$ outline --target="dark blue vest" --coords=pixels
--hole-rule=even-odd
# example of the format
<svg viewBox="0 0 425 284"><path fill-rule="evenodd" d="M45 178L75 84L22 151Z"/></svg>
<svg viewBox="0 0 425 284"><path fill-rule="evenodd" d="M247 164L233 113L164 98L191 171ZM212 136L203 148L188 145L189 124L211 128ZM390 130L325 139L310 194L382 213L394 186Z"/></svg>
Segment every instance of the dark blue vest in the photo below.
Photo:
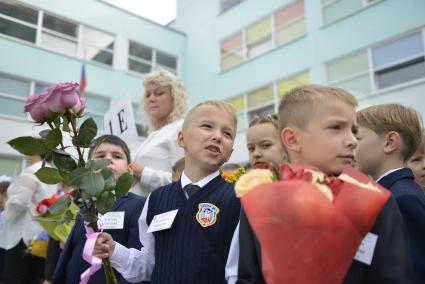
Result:
<svg viewBox="0 0 425 284"><path fill-rule="evenodd" d="M155 215L175 209L179 210L171 228L167 230L159 231L154 233L155 241L155 265L150 283L169 283L196 284L207 283L216 284L225 283L225 267L232 238L239 219L240 211L240 201L235 197L233 185L229 184L219 176L211 181L187 200L181 187L180 181L171 184L160 188L152 193L149 198L149 204L146 223L149 225Z"/></svg>

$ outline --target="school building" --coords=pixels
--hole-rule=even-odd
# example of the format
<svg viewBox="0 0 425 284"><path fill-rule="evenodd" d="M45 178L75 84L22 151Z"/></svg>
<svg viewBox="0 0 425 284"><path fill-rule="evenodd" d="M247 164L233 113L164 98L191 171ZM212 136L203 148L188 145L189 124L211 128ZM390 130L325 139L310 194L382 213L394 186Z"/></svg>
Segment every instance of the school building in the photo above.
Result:
<svg viewBox="0 0 425 284"><path fill-rule="evenodd" d="M143 74L160 67L173 71L184 81L192 105L211 98L228 100L238 110L238 130L232 162L247 162L246 128L253 116L274 113L284 92L299 84L312 83L339 86L352 92L358 98L360 107L380 103L397 102L413 107L425 116L425 26L425 1L421 0L211 0L205 1L177 0L177 18L167 26L162 26L100 0L22 0L18 1L0 0L0 174L14 174L7 172L22 166L22 158L4 142L18 136L39 133L28 120L23 108L26 98L46 85L66 81L80 81L82 62L86 61L88 111L103 129L103 115L114 100L124 96L131 96L140 135L144 129L139 106L143 88Z"/></svg>

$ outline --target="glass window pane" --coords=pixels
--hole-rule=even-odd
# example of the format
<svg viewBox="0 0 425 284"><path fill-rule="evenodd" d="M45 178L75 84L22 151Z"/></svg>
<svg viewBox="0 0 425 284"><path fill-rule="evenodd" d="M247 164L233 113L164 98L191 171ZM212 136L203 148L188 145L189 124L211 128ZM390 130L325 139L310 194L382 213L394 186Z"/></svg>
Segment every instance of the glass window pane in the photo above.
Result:
<svg viewBox="0 0 425 284"><path fill-rule="evenodd" d="M156 56L156 62L161 65L174 69L176 69L177 65L177 59L174 57L161 52L157 51Z"/></svg>
<svg viewBox="0 0 425 284"><path fill-rule="evenodd" d="M288 7L284 7L282 10L278 11L275 15L275 27L278 27L287 23L303 15L304 15L304 1L300 1L295 3Z"/></svg>
<svg viewBox="0 0 425 284"><path fill-rule="evenodd" d="M243 1L241 0L220 0L220 11L223 12L229 9L239 3Z"/></svg>
<svg viewBox="0 0 425 284"><path fill-rule="evenodd" d="M262 54L268 51L273 48L273 44L271 35L267 36L269 37L264 38L260 41L258 41L247 47L249 48L248 53L248 58L252 58Z"/></svg>
<svg viewBox="0 0 425 284"><path fill-rule="evenodd" d="M221 53L222 55L241 47L242 45L242 33L239 33L221 43Z"/></svg>
<svg viewBox="0 0 425 284"><path fill-rule="evenodd" d="M45 12L43 20L43 27L47 28L54 31L65 34L74 37L78 36L77 35L77 25L55 17L47 14Z"/></svg>
<svg viewBox="0 0 425 284"><path fill-rule="evenodd" d="M373 64L375 68L393 63L409 57L424 53L423 41L421 32L418 32L398 40L390 43L383 46L372 49Z"/></svg>
<svg viewBox="0 0 425 284"><path fill-rule="evenodd" d="M269 17L259 22L258 22L251 26L246 30L247 44L251 44L258 40L259 40L265 37L271 33L271 18Z"/></svg>
<svg viewBox="0 0 425 284"><path fill-rule="evenodd" d="M265 107L251 111L248 114L248 119L250 123L255 117L260 116L260 117L275 113L275 110L274 105L270 105Z"/></svg>
<svg viewBox="0 0 425 284"><path fill-rule="evenodd" d="M77 45L76 41L74 41L60 37L56 35L50 34L47 32L42 32L42 36L41 43L44 46L46 46L62 52L74 55L77 51Z"/></svg>
<svg viewBox="0 0 425 284"><path fill-rule="evenodd" d="M83 26L82 37L82 44L103 49L110 48L108 49L113 49L114 41L115 37L111 35L94 29L89 27Z"/></svg>
<svg viewBox="0 0 425 284"><path fill-rule="evenodd" d="M133 71L135 71L141 73L147 73L151 72L151 68L152 68L150 64L143 63L130 59L129 60L129 69Z"/></svg>
<svg viewBox="0 0 425 284"><path fill-rule="evenodd" d="M333 3L323 8L323 15L324 23L326 24L336 20L345 16L361 8L362 4L362 0L339 0L341 1L336 1Z"/></svg>
<svg viewBox="0 0 425 284"><path fill-rule="evenodd" d="M129 54L136 57L144 59L150 61L152 60L152 49L149 48L139 44L132 42L130 42L129 50Z"/></svg>
<svg viewBox="0 0 425 284"><path fill-rule="evenodd" d="M377 84L379 89L392 86L403 83L413 80L425 77L425 66L424 57L419 60L421 61L417 60L411 63L400 66L376 73Z"/></svg>
<svg viewBox="0 0 425 284"><path fill-rule="evenodd" d="M0 13L21 20L31 23L36 24L37 22L38 13L37 11L27 7L11 2L13 3L8 2L0 1Z"/></svg>
<svg viewBox="0 0 425 284"><path fill-rule="evenodd" d="M272 85L256 90L252 92L248 93L248 107L250 108L262 105L268 102L273 101L274 97L273 90L273 85Z"/></svg>
<svg viewBox="0 0 425 284"><path fill-rule="evenodd" d="M368 62L367 55L365 52L337 61L339 62L332 63L328 65L328 81L334 81L339 80L364 72L368 71Z"/></svg>
<svg viewBox="0 0 425 284"><path fill-rule="evenodd" d="M343 89L348 91L354 95L357 97L355 98L360 98L368 95L371 93L371 89L370 80L369 74L366 74L361 76L333 85L335 86Z"/></svg>
<svg viewBox="0 0 425 284"><path fill-rule="evenodd" d="M237 50L239 51L232 52L221 57L221 70L225 70L230 68L243 62L242 50Z"/></svg>
<svg viewBox="0 0 425 284"><path fill-rule="evenodd" d="M18 100L2 97L0 95L0 113L12 116L16 116L25 118L28 116L27 115L24 111L24 109L25 101Z"/></svg>
<svg viewBox="0 0 425 284"><path fill-rule="evenodd" d="M47 84L37 83L36 82L34 93L36 94L41 92L48 86Z"/></svg>
<svg viewBox="0 0 425 284"><path fill-rule="evenodd" d="M0 171L2 175L5 175L11 177L15 177L21 172L22 168L22 159L10 157L2 156L0 156Z"/></svg>
<svg viewBox="0 0 425 284"><path fill-rule="evenodd" d="M282 80L278 82L278 95L281 99L284 95L284 94L296 87L301 85L308 84L309 82L309 75L308 73L304 73L287 79Z"/></svg>
<svg viewBox="0 0 425 284"><path fill-rule="evenodd" d="M91 110L100 112L104 113L105 112L109 109L110 103L109 104L109 99L91 95L87 93L86 98L86 102L87 108Z"/></svg>
<svg viewBox="0 0 425 284"><path fill-rule="evenodd" d="M237 131L242 130L246 128L246 124L245 117L244 113L241 113L237 114Z"/></svg>
<svg viewBox="0 0 425 284"><path fill-rule="evenodd" d="M288 26L282 28L276 32L276 43L278 46L289 42L305 34L306 32L306 26L305 19L302 19Z"/></svg>
<svg viewBox="0 0 425 284"><path fill-rule="evenodd" d="M30 84L29 82L13 78L6 77L2 76L0 76L0 93L8 94L23 97L26 99L28 97L30 90Z"/></svg>
<svg viewBox="0 0 425 284"><path fill-rule="evenodd" d="M110 65L112 65L113 59L113 53L109 51L103 50L97 50L97 53L91 58L89 59L91 60L105 64Z"/></svg>
<svg viewBox="0 0 425 284"><path fill-rule="evenodd" d="M36 33L36 29L13 22L10 21L2 18L0 18L0 33L27 41L35 43Z"/></svg>
<svg viewBox="0 0 425 284"><path fill-rule="evenodd" d="M244 96L243 95L227 100L227 102L233 106L236 110L237 112L241 112L245 109L244 100Z"/></svg>

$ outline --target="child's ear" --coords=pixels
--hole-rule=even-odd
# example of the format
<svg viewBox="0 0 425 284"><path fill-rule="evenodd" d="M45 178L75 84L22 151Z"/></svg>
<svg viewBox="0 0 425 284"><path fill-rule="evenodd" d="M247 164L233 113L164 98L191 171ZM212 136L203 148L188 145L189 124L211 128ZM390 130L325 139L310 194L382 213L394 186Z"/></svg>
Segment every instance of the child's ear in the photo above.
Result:
<svg viewBox="0 0 425 284"><path fill-rule="evenodd" d="M283 145L287 152L288 151L299 152L301 151L301 147L300 142L298 137L299 135L299 130L295 128L289 127L285 127L281 132L281 138Z"/></svg>
<svg viewBox="0 0 425 284"><path fill-rule="evenodd" d="M399 133L395 131L389 131L385 136L385 140L384 153L389 154L395 151L400 148L401 144L401 138Z"/></svg>
<svg viewBox="0 0 425 284"><path fill-rule="evenodd" d="M133 168L134 164L133 163L129 163L127 169L130 174L133 175L133 171L134 173Z"/></svg>
<svg viewBox="0 0 425 284"><path fill-rule="evenodd" d="M179 131L177 139L178 145L184 149L186 149L186 147L184 141L184 136L182 131Z"/></svg>

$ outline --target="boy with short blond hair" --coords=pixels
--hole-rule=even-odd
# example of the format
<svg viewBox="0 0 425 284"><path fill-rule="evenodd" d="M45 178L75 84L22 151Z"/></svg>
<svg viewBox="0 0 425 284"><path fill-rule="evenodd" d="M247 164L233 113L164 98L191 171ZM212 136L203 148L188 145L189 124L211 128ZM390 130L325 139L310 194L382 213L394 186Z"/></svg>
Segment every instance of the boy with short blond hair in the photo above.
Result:
<svg viewBox="0 0 425 284"><path fill-rule="evenodd" d="M280 136L291 163L307 163L313 165L326 174L338 176L345 166L352 164L357 143L355 135L357 131L356 112L355 108L357 104L355 99L350 93L338 88L315 85L308 85L295 88L284 96L279 107L279 122ZM401 215L394 200L390 198L378 217L371 233L378 235L376 246L373 252L373 260L370 265L354 260L345 277L344 284L359 283L409 283L409 256L406 252L407 242ZM242 213L240 221L240 245L238 275L238 283L265 283L261 268L261 248L250 226L246 216Z"/></svg>
<svg viewBox="0 0 425 284"><path fill-rule="evenodd" d="M140 240L144 247L140 250L127 249L114 242L108 234L103 234L98 240L93 254L102 258L110 256L112 265L127 279L133 282L149 280L153 283L225 283L224 270L233 233L238 222L240 211L240 201L235 197L233 186L223 180L219 173L220 167L230 158L236 133L237 120L234 109L227 103L220 101L208 101L198 105L187 114L181 131L178 136L178 143L185 151L185 164L182 176L178 181L159 188L150 194L139 220ZM161 226L159 219L162 213L168 213L168 225Z"/></svg>
<svg viewBox="0 0 425 284"><path fill-rule="evenodd" d="M403 166L415 152L422 140L422 125L420 116L414 109L397 104L384 104L368 107L357 112L357 120L359 125L358 146L356 158L358 166L363 172L370 175L382 185L390 190L396 201L402 213L407 230L409 238L414 270L417 282L421 283L425 278L425 197L419 185L415 182L412 170Z"/></svg>

